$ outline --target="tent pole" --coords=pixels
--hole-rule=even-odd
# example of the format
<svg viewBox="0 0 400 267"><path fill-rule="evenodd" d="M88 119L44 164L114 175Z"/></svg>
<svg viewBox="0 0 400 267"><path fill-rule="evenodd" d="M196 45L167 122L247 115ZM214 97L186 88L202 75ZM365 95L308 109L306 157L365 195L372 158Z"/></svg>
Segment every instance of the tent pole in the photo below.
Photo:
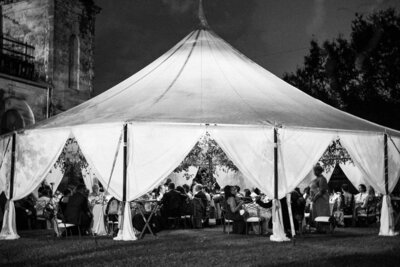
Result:
<svg viewBox="0 0 400 267"><path fill-rule="evenodd" d="M385 187L385 191L386 195L389 195L389 187L388 182L389 184L388 164L388 136L386 132L384 135L384 169Z"/></svg>
<svg viewBox="0 0 400 267"><path fill-rule="evenodd" d="M276 126L274 129L274 197L277 201L278 197L278 135Z"/></svg>
<svg viewBox="0 0 400 267"><path fill-rule="evenodd" d="M127 124L124 124L123 137L123 194L122 201L123 205L122 210L122 215L123 213L121 224L121 228L123 228L125 216L125 212L127 184L127 134L128 136Z"/></svg>
<svg viewBox="0 0 400 267"><path fill-rule="evenodd" d="M16 132L14 132L12 136L12 146L11 163L10 180L10 186L9 201L10 199L10 202L13 197L14 186L15 168L15 159L16 141Z"/></svg>

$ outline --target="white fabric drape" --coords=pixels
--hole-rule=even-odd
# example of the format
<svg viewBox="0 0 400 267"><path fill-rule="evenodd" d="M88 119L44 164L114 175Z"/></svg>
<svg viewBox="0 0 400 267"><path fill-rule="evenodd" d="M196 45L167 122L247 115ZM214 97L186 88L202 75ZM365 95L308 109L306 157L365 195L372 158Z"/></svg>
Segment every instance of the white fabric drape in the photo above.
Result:
<svg viewBox="0 0 400 267"><path fill-rule="evenodd" d="M5 213L4 221L9 222L5 224L0 234L0 238L5 239L14 239L19 238L16 228L12 228L16 225L10 222L15 221L15 214L13 201L21 199L28 195L43 181L50 170L53 166L60 154L70 133L69 130L63 129L48 129L46 130L36 130L28 131L16 135L15 169L13 197L9 202L9 211ZM5 216L14 216L14 218L7 217Z"/></svg>
<svg viewBox="0 0 400 267"><path fill-rule="evenodd" d="M16 157L15 170L14 187L13 200L19 200L30 194L46 177L58 158L70 134L70 131L65 129L54 129L50 130L39 130L27 131L22 134L18 134L16 140Z"/></svg>
<svg viewBox="0 0 400 267"><path fill-rule="evenodd" d="M7 186L7 182L10 178L11 160L12 137L13 136L6 136L1 139L0 140L0 194L4 191L5 191Z"/></svg>
<svg viewBox="0 0 400 267"><path fill-rule="evenodd" d="M108 189L109 193L119 200L122 200L122 195L123 151L123 142L122 138L123 132L123 124L104 124L100 125L96 125L82 126L73 128L72 132L77 141L80 148L86 160L95 173L105 189ZM118 153L111 179L110 177L115 157Z"/></svg>
<svg viewBox="0 0 400 267"><path fill-rule="evenodd" d="M126 202L124 208L124 215L120 218L123 220L118 232L117 236L113 240L120 241L133 241L137 240L134 229L132 223L132 219L131 210L129 202Z"/></svg>
<svg viewBox="0 0 400 267"><path fill-rule="evenodd" d="M200 138L205 132L204 127L196 126L163 125L147 124L128 124L128 149L129 153L128 158L127 183L127 203L141 196L156 186L164 179L178 166ZM119 230L118 235L114 240L136 240L133 229L130 209L126 204L123 222L123 228Z"/></svg>
<svg viewBox="0 0 400 267"><path fill-rule="evenodd" d="M294 190L296 186L300 183L318 161L326 150L329 145L333 140L336 134L329 132L313 132L305 130L291 129L287 129L283 128L278 130L278 138L279 142L278 146L279 150L278 154L279 158L278 162L279 166L278 193L279 199L283 198L288 193Z"/></svg>
<svg viewBox="0 0 400 267"><path fill-rule="evenodd" d="M273 131L273 127L256 128L258 127L231 127L218 126L214 127L210 127L208 131L222 149L249 181L256 186L270 198L274 198L274 167L273 162L274 152Z"/></svg>
<svg viewBox="0 0 400 267"><path fill-rule="evenodd" d="M349 134L341 134L340 139L343 146L349 153L355 164L361 171L366 182L375 188L376 191L384 195L382 204L380 226L380 230L379 235L388 236L392 236L396 234L393 228L393 215L391 207L390 199L386 194L385 188L384 165L384 135L382 134L361 135ZM394 178L389 177L389 181ZM390 141L388 140L388 146ZM390 193L390 191L386 193Z"/></svg>
<svg viewBox="0 0 400 267"><path fill-rule="evenodd" d="M283 225L283 223L282 208L279 200L275 199L274 198L273 202L272 221L273 219L272 225L273 223L273 233L270 237L270 240L276 242L281 242L290 241L290 240L286 235Z"/></svg>
<svg viewBox="0 0 400 267"><path fill-rule="evenodd" d="M93 167L89 166L86 168L82 168L82 170L81 171L83 180L86 187L89 191L91 194L93 191L93 185L98 182L97 181L96 177L98 176L95 174L95 170Z"/></svg>
<svg viewBox="0 0 400 267"><path fill-rule="evenodd" d="M54 193L60 184L64 175L63 171L57 166L58 167L53 166L45 178L46 183L52 185Z"/></svg>
<svg viewBox="0 0 400 267"><path fill-rule="evenodd" d="M383 134L355 134L345 133L340 135L340 141L343 147L347 150L355 165L362 173L366 183L374 187L375 191L385 195L384 163L384 138Z"/></svg>
<svg viewBox="0 0 400 267"><path fill-rule="evenodd" d="M399 180L400 176L400 138L390 137L388 139L388 169L389 179L388 188L390 193L393 191L397 184Z"/></svg>
<svg viewBox="0 0 400 267"><path fill-rule="evenodd" d="M203 134L205 134L205 128L201 126L158 125L154 124L128 124L128 135L129 152L128 163L127 201L131 201L141 196L156 186L171 173L180 164Z"/></svg>
<svg viewBox="0 0 400 267"><path fill-rule="evenodd" d="M11 200L7 200L5 207L3 223L2 228L0 235L0 239L10 240L17 239L20 237L17 233L16 224L16 218L14 202Z"/></svg>
<svg viewBox="0 0 400 267"><path fill-rule="evenodd" d="M347 163L340 163L339 165L345 175L353 185L356 189L361 184L367 184L363 177L363 175L359 168L354 165L354 164L350 162L345 162Z"/></svg>

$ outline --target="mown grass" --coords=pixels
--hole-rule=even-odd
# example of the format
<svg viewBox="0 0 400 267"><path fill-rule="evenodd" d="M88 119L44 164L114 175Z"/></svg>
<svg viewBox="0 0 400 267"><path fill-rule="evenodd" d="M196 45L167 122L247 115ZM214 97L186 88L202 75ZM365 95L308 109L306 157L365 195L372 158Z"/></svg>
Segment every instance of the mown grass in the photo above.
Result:
<svg viewBox="0 0 400 267"><path fill-rule="evenodd" d="M251 235L247 236L240 236L223 234L221 228L199 230L178 230L161 232L157 238L148 235L142 240L134 242L117 242L109 238L99 238L87 237L83 238L53 239L51 232L41 231L20 233L22 238L14 241L0 241L0 266L150 266L227 266L231 265L238 266L361 266L400 266L400 237L378 237L376 228L357 228L337 229L333 235L323 235L311 234L297 237L295 245L291 242L285 243L272 243L268 237Z"/></svg>

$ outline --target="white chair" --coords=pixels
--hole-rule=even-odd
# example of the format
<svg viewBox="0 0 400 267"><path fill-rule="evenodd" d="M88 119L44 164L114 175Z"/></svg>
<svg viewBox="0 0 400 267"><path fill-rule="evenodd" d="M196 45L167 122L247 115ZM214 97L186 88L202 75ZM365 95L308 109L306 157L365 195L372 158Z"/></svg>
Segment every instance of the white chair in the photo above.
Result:
<svg viewBox="0 0 400 267"><path fill-rule="evenodd" d="M318 230L318 226L320 225L324 225L329 226L329 230L332 234L335 227L335 222L333 218L329 216L318 216L320 217L316 217L314 221L315 221Z"/></svg>
<svg viewBox="0 0 400 267"><path fill-rule="evenodd" d="M61 236L61 232L64 230L66 234L66 238L68 235L68 228L71 228L77 226L74 224L66 223L59 219L56 219L56 225L55 223L56 228L56 232L57 236ZM79 238L81 235L79 226L78 228Z"/></svg>
<svg viewBox="0 0 400 267"><path fill-rule="evenodd" d="M250 217L245 220L246 228L246 234L248 234L248 224L251 223L258 223L259 225L259 233L261 236L262 232L262 218L260 217Z"/></svg>

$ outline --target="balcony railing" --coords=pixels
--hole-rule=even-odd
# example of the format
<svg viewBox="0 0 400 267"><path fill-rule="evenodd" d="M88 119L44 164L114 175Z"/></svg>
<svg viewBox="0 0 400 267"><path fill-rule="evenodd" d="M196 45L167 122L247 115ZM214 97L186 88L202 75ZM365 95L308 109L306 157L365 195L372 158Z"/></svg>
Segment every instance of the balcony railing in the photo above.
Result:
<svg viewBox="0 0 400 267"><path fill-rule="evenodd" d="M34 53L35 47L6 36L0 36L0 72L10 75L31 80L35 79L34 58Z"/></svg>

